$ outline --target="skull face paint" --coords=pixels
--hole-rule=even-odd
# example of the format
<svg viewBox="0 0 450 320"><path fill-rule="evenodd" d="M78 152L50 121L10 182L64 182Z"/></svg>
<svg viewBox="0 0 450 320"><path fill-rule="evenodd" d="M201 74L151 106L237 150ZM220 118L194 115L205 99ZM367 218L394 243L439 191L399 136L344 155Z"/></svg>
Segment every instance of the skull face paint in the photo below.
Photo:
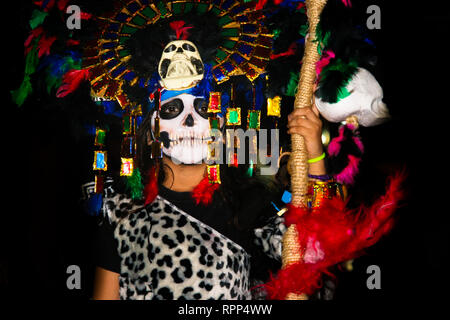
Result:
<svg viewBox="0 0 450 320"><path fill-rule="evenodd" d="M158 71L161 78L161 83L167 90L177 90L189 88L195 85L198 81L202 80L204 73L204 66L198 50L192 42L184 40L177 40L169 43L164 49L159 64Z"/></svg>
<svg viewBox="0 0 450 320"><path fill-rule="evenodd" d="M208 106L206 100L201 97L197 97L184 93L183 94L173 97L162 102L160 112L160 132L163 142L163 153L174 161L186 164L190 164L199 163L207 157L208 149L208 141L212 140L211 136L207 111ZM152 129L154 129L154 120L156 116L156 111L152 116Z"/></svg>

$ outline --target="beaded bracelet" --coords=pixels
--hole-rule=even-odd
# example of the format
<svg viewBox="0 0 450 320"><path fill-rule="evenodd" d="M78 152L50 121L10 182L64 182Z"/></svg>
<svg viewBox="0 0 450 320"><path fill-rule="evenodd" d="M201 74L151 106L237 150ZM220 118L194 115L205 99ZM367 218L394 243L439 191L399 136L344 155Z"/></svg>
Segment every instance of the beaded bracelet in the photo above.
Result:
<svg viewBox="0 0 450 320"><path fill-rule="evenodd" d="M318 180L323 181L328 181L332 179L332 177L328 175L316 175L308 174L308 176L309 178Z"/></svg>

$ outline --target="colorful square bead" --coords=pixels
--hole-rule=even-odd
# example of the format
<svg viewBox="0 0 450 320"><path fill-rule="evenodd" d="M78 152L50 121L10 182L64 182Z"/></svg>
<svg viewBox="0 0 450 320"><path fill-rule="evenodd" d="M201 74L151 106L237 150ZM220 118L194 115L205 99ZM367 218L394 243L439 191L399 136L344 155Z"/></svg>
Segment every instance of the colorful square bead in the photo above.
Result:
<svg viewBox="0 0 450 320"><path fill-rule="evenodd" d="M208 107L208 112L215 113L217 113L221 112L221 93L219 92L210 92L209 102Z"/></svg>
<svg viewBox="0 0 450 320"><path fill-rule="evenodd" d="M248 129L254 129L259 130L260 128L260 120L261 112L258 110L249 110L247 116L247 123Z"/></svg>
<svg viewBox="0 0 450 320"><path fill-rule="evenodd" d="M227 111L226 117L227 121L226 124L229 125L241 125L241 109L239 108L228 108Z"/></svg>
<svg viewBox="0 0 450 320"><path fill-rule="evenodd" d="M267 115L269 116L273 116L280 117L281 115L281 98L280 96L276 96L273 98L268 98L267 101Z"/></svg>
<svg viewBox="0 0 450 320"><path fill-rule="evenodd" d="M93 169L95 170L99 170L106 171L107 169L107 152L105 151L95 151L94 154L94 158Z"/></svg>
<svg viewBox="0 0 450 320"><path fill-rule="evenodd" d="M221 183L220 176L220 166L218 165L208 165L207 168L207 172L208 178L210 183L216 183L220 184Z"/></svg>
<svg viewBox="0 0 450 320"><path fill-rule="evenodd" d="M120 175L123 176L132 176L134 168L133 158L121 158L121 168Z"/></svg>

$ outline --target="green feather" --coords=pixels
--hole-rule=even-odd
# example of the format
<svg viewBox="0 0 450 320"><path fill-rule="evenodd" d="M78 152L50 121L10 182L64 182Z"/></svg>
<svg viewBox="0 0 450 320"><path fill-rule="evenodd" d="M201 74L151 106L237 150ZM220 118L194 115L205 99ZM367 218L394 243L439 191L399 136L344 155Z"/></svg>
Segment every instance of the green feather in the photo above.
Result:
<svg viewBox="0 0 450 320"><path fill-rule="evenodd" d="M303 37L305 37L308 32L309 27L308 24L303 24L305 25L301 25L299 30L299 34Z"/></svg>
<svg viewBox="0 0 450 320"><path fill-rule="evenodd" d="M346 87L342 87L337 89L337 102L341 101L340 100L345 98L350 95L350 93L347 89Z"/></svg>
<svg viewBox="0 0 450 320"><path fill-rule="evenodd" d="M29 75L25 75L25 76L19 88L15 90L11 91L12 99L19 107L22 106L26 99L32 92L32 86L31 84Z"/></svg>
<svg viewBox="0 0 450 320"><path fill-rule="evenodd" d="M319 55L322 55L322 50L328 46L328 42L331 35L330 31L328 31L324 33L321 27L320 21L316 28L316 38L314 41L318 42L317 50L318 50Z"/></svg>
<svg viewBox="0 0 450 320"><path fill-rule="evenodd" d="M71 55L70 56L64 57L60 67L59 68L57 74L54 74L54 71L52 71L52 66L47 67L46 85L47 83L47 91L50 95L52 90L53 89L59 88L62 82L62 77L67 71L72 70L77 70L81 69L81 60L79 61L74 60Z"/></svg>
<svg viewBox="0 0 450 320"><path fill-rule="evenodd" d="M295 96L297 90L299 78L299 74L296 72L290 72L290 78L286 88L286 92L285 95L288 96Z"/></svg>
<svg viewBox="0 0 450 320"><path fill-rule="evenodd" d="M52 91L52 89L61 87L62 79L59 77L50 74L46 76L47 92L50 95Z"/></svg>
<svg viewBox="0 0 450 320"><path fill-rule="evenodd" d="M138 168L133 169L133 174L129 177L127 177L126 191L130 193L133 200L141 199L143 198L143 194L144 186L142 182L142 177L140 172Z"/></svg>
<svg viewBox="0 0 450 320"><path fill-rule="evenodd" d="M26 57L25 66L25 75L30 75L34 73L35 72L39 62L37 46L38 40L39 39L35 39L33 48L30 50Z"/></svg>
<svg viewBox="0 0 450 320"><path fill-rule="evenodd" d="M334 59L330 64L323 68L320 77L319 87L316 92L319 97L323 100L330 103L335 103L346 97L350 95L350 93L346 87L351 80L354 74L357 72L358 66L357 61L351 60L347 63L340 59Z"/></svg>
<svg viewBox="0 0 450 320"><path fill-rule="evenodd" d="M281 30L279 29L274 29L273 32L273 39L276 40L279 36L281 32Z"/></svg>
<svg viewBox="0 0 450 320"><path fill-rule="evenodd" d="M38 26L42 24L48 14L49 13L38 10L35 9L32 14L31 20L29 22L31 28L34 29Z"/></svg>
<svg viewBox="0 0 450 320"><path fill-rule="evenodd" d="M37 48L36 50L37 44L37 39L35 39L33 48L29 52L26 57L25 66L24 78L19 88L15 90L11 91L12 99L19 107L23 105L28 96L32 93L32 87L31 80L30 76L36 71L37 66L39 62Z"/></svg>

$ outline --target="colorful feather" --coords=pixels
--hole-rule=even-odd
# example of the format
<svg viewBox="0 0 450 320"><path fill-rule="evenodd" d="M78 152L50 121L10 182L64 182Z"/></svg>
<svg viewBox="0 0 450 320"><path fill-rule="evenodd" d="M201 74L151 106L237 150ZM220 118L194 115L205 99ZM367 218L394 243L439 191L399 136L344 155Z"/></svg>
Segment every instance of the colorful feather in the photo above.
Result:
<svg viewBox="0 0 450 320"><path fill-rule="evenodd" d="M204 177L201 181L194 189L192 192L192 196L195 201L197 205L201 203L201 204L206 206L210 204L212 201L214 193L220 186L220 184L214 183L210 183L208 177Z"/></svg>
<svg viewBox="0 0 450 320"><path fill-rule="evenodd" d="M403 197L401 185L404 180L403 174L398 174L389 179L385 195L381 196L371 207L363 207L353 210L346 209L346 202L337 197L330 200L325 200L320 208L312 210L290 206L288 211L285 215L285 225L295 224L298 232L298 242L304 253L302 262L294 263L283 269L265 285L267 291L271 299L284 299L288 293L303 293L310 295L321 286L321 277L325 274L330 274L329 268L337 264L360 256L363 250L376 243L379 239L390 231L393 225L393 215Z"/></svg>
<svg viewBox="0 0 450 320"><path fill-rule="evenodd" d="M176 32L176 36L178 40L186 40L189 36L190 35L188 31L188 30L194 28L191 26L185 26L185 22L183 21L174 21L170 23L170 27Z"/></svg>
<svg viewBox="0 0 450 320"><path fill-rule="evenodd" d="M336 157L339 153L341 149L341 144L345 139L345 126L340 126L338 132L338 136L332 139L330 142L328 146L328 154L331 156Z"/></svg>
<svg viewBox="0 0 450 320"><path fill-rule="evenodd" d="M277 59L281 57L291 56L295 54L297 50L297 45L294 41L289 47L287 51L276 54L271 54L270 59L272 60Z"/></svg>
<svg viewBox="0 0 450 320"><path fill-rule="evenodd" d="M50 49L53 44L56 40L57 38L54 36L48 37L45 35L44 35L40 37L38 44L38 58L40 58L44 55L49 55L50 53Z"/></svg>
<svg viewBox="0 0 450 320"><path fill-rule="evenodd" d="M87 201L86 206L87 213L92 216L98 216L101 211L103 203L103 198L102 194L97 194L95 193L91 195L90 196Z"/></svg>
<svg viewBox="0 0 450 320"><path fill-rule="evenodd" d="M47 91L50 94L53 89L60 87L62 80L64 74L70 70L75 69L79 69L81 66L81 59L77 54L73 52L68 52L71 54L68 56L54 55L50 55L44 58L39 65L39 69L44 69L46 73L46 77Z"/></svg>
<svg viewBox="0 0 450 320"><path fill-rule="evenodd" d="M38 40L34 38L33 44L27 52L26 57L25 65L24 78L19 88L16 90L11 91L12 99L18 106L22 106L26 99L33 91L31 81L31 75L35 72L39 62L37 48L36 50Z"/></svg>
<svg viewBox="0 0 450 320"><path fill-rule="evenodd" d="M324 67L326 67L330 62L330 60L335 58L335 55L333 51L329 50L327 50L322 56L320 60L316 63L316 73L318 78L320 79L320 75Z"/></svg>
<svg viewBox="0 0 450 320"><path fill-rule="evenodd" d="M290 75L289 82L287 83L285 95L288 96L295 96L297 90L299 78L299 76L298 72L290 72Z"/></svg>
<svg viewBox="0 0 450 320"><path fill-rule="evenodd" d="M318 88L316 91L316 95L320 97L324 101L330 103L335 103L346 97L350 94L346 88L347 85L357 71L358 67L357 63L354 61L350 61L346 63L340 59L332 59L328 65L323 68L320 75L321 77Z"/></svg>
<svg viewBox="0 0 450 320"><path fill-rule="evenodd" d="M144 194L144 187L142 181L142 177L139 169L138 168L134 168L132 175L126 179L126 191L130 193L133 200L142 199Z"/></svg>
<svg viewBox="0 0 450 320"><path fill-rule="evenodd" d="M361 160L361 158L353 155L348 155L348 164L341 172L334 176L337 182L348 185L353 185L355 181L355 177L359 171L359 164Z"/></svg>
<svg viewBox="0 0 450 320"><path fill-rule="evenodd" d="M19 88L15 90L11 91L12 99L18 106L22 106L26 99L32 92L32 87L29 75L25 75L25 76Z"/></svg>
<svg viewBox="0 0 450 320"><path fill-rule="evenodd" d="M32 30L27 38L24 43L25 50L25 54L26 56L33 47L34 47L35 43L35 39L37 39L42 35L44 31L42 27L43 26L41 26Z"/></svg>
<svg viewBox="0 0 450 320"><path fill-rule="evenodd" d="M32 16L29 22L31 29L34 29L43 23L48 14L47 12L38 10L34 10L32 14Z"/></svg>
<svg viewBox="0 0 450 320"><path fill-rule="evenodd" d="M83 81L86 81L89 77L89 69L82 69L78 70L71 70L64 74L62 81L62 85L58 88L56 95L58 98L62 98L75 91Z"/></svg>
<svg viewBox="0 0 450 320"><path fill-rule="evenodd" d="M345 145L344 149L348 152L342 156L345 164L339 171L333 174L333 175L338 182L349 185L354 184L356 175L359 171L359 165L362 158L362 154L364 153L364 146L360 137L354 126L350 122L345 125L341 125L339 128L339 135L331 140L328 146L328 152L331 162L339 162L339 155L342 159L341 151L343 148L344 143ZM349 153L349 150L353 150L353 154Z"/></svg>

